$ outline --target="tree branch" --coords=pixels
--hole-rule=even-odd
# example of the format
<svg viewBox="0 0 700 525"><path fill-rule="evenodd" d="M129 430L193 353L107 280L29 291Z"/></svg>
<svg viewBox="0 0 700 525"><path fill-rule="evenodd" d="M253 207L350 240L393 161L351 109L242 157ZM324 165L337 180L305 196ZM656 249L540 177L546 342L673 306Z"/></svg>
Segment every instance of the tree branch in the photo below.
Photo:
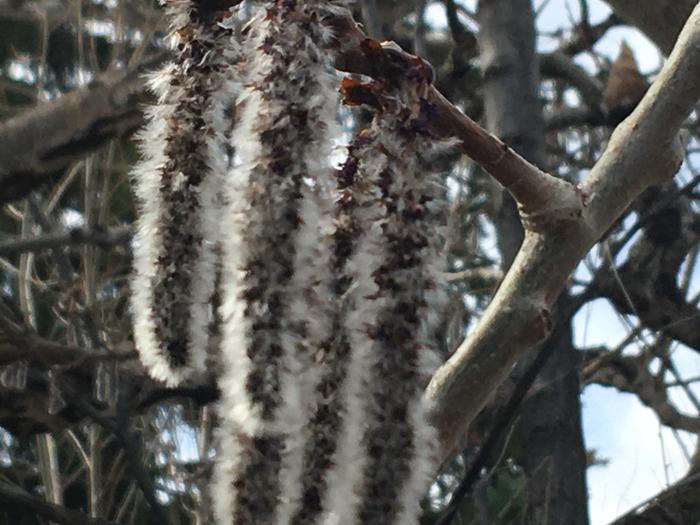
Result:
<svg viewBox="0 0 700 525"><path fill-rule="evenodd" d="M539 55L540 67L542 74L554 78L566 79L571 85L577 89L586 105L592 110L598 110L600 113L600 105L602 101L603 88L602 84L574 62L570 57L560 51L553 52Z"/></svg>
<svg viewBox="0 0 700 525"><path fill-rule="evenodd" d="M469 424L488 400L496 385L504 379L519 356L548 333L550 327L549 308L565 286L568 276L585 254L644 189L667 179L677 171L682 159L677 133L700 96L700 4L687 23L671 56L657 79L631 116L616 129L604 154L581 185L585 206L581 217L569 223L552 224L545 230L538 231L528 228L524 242L510 270L480 321L449 361L436 373L426 393L426 399L434 404L434 421L440 431L443 442L443 457L449 457Z"/></svg>
<svg viewBox="0 0 700 525"><path fill-rule="evenodd" d="M559 51L568 56L573 56L585 50L590 49L599 40L605 35L608 30L622 23L621 19L614 12L603 21L595 25L590 25L584 30L579 26L570 40L562 44Z"/></svg>
<svg viewBox="0 0 700 525"><path fill-rule="evenodd" d="M654 411L661 423L675 429L685 430L692 433L700 433L700 418L687 415L680 412L669 400L667 391L663 382L665 369L658 375L651 374L648 367L648 360L642 357L636 357L612 354L608 350L588 350L587 360L593 359L590 365L583 369L583 381L587 384L596 384L607 387L613 387L620 391L633 394L645 405ZM597 366L597 362L604 363Z"/></svg>
<svg viewBox="0 0 700 525"><path fill-rule="evenodd" d="M117 523L103 519L97 518L91 518L81 512L69 509L63 506L47 502L40 498L33 496L20 488L0 480L0 501L23 508L30 515L38 516L50 521L64 525L118 525Z"/></svg>
<svg viewBox="0 0 700 525"><path fill-rule="evenodd" d="M695 523L700 513L700 499L697 495L700 491L700 472L695 472L684 478L654 497L646 501L615 521L610 525L662 525Z"/></svg>
<svg viewBox="0 0 700 525"><path fill-rule="evenodd" d="M425 99L433 106L432 128L439 136L458 139L459 148L509 191L520 207L523 219L534 230L545 229L549 223L575 221L581 214L582 204L580 196L573 185L549 175L527 161L502 141L485 130L448 101L435 87L431 86ZM350 17L335 17L332 22L337 32L341 53L335 66L344 71L363 74L391 82L401 82L406 71L412 70L420 59L405 52L392 43L383 44L367 38Z"/></svg>
<svg viewBox="0 0 700 525"><path fill-rule="evenodd" d="M109 247L117 245L127 244L131 238L133 230L129 227L119 227L106 230L98 229L73 228L62 232L43 235L31 238L16 240L0 243L0 258L24 253L65 247L69 246L94 245L101 247Z"/></svg>
<svg viewBox="0 0 700 525"><path fill-rule="evenodd" d="M665 54L669 54L673 48L677 38L686 21L697 4L696 0L605 0L622 19L638 28L660 47Z"/></svg>
<svg viewBox="0 0 700 525"><path fill-rule="evenodd" d="M35 187L61 171L70 163L110 140L133 131L142 125L143 119L139 106L143 89L143 71L151 69L163 60L165 55L159 55L133 69L112 71L105 74L85 88L74 91L0 124L0 156L3 160L0 170L0 186L4 189L0 195L0 204L22 197Z"/></svg>
<svg viewBox="0 0 700 525"><path fill-rule="evenodd" d="M700 318L700 309L686 299L684 290L679 289L676 277L689 252L700 242L700 218L696 215L687 199L682 197L683 190L671 183L661 187L650 188L635 204L635 210L639 214L638 227L632 227L611 249L608 264L599 269L592 283L591 292L607 297L620 312L637 316L645 326L663 333L700 352L700 332L697 328ZM631 247L626 261L617 268L612 268L612 258L640 228L644 232Z"/></svg>

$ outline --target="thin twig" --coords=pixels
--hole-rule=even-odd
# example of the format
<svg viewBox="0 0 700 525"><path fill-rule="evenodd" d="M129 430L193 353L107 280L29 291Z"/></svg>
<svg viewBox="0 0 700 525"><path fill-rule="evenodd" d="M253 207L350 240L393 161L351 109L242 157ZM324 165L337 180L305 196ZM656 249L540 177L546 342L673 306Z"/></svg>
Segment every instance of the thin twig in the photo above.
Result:
<svg viewBox="0 0 700 525"><path fill-rule="evenodd" d="M128 244L132 235L132 229L128 227L119 227L105 230L98 228L91 229L79 228L74 228L57 233L52 233L0 243L0 258L19 254L64 248L71 246L93 245L105 248Z"/></svg>
<svg viewBox="0 0 700 525"><path fill-rule="evenodd" d="M40 498L34 496L18 487L0 480L0 501L4 501L5 503L23 508L29 515L38 516L52 522L64 525L118 525L117 523L103 519L91 518L81 512L69 509L61 505L49 503Z"/></svg>

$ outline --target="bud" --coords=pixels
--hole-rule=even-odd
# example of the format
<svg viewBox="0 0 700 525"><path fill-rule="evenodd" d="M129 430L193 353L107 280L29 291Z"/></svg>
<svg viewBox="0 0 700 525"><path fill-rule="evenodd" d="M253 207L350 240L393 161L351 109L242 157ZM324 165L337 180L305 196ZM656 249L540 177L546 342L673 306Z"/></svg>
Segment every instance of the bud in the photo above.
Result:
<svg viewBox="0 0 700 525"><path fill-rule="evenodd" d="M611 66L607 84L605 89L603 101L610 117L616 123L627 117L641 100L648 88L647 80L639 71L632 49L623 41L618 56Z"/></svg>

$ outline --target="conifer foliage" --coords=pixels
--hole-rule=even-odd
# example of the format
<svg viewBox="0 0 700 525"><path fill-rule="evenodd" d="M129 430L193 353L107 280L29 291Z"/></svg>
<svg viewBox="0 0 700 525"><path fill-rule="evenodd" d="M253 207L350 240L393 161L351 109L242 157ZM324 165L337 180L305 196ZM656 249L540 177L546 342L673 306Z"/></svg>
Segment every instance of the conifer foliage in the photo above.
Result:
<svg viewBox="0 0 700 525"><path fill-rule="evenodd" d="M424 97L431 80L430 69L420 60L392 81L363 83L345 78L342 84L346 104L368 106L375 114L369 125L357 131L338 170L329 163L343 138L336 125L339 77L333 66L335 41L329 18L346 10L346 1L277 0L253 4L253 15L247 21L237 8L209 11L193 0L168 4L177 57L150 82L159 99L143 136L143 161L133 173L142 208L136 246L132 301L137 348L152 376L174 386L205 370L212 320L220 319L221 342L215 356L221 395L213 487L214 516L218 524L416 524L422 496L435 469L437 437L421 394L438 363L439 327L446 293L441 278L443 191L432 160L446 148L429 133L430 105ZM221 277L219 312L211 299L218 271ZM369 54L381 44L368 40L364 47Z"/></svg>

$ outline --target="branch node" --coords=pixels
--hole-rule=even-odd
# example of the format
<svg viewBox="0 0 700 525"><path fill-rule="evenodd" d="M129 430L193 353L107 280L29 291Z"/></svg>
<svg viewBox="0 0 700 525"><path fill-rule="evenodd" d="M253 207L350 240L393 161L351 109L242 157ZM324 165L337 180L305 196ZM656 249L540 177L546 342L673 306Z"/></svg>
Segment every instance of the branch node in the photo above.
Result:
<svg viewBox="0 0 700 525"><path fill-rule="evenodd" d="M580 188L565 181L543 173L544 177L532 177L525 181L521 178L507 189L516 197L523 227L526 231L537 233L551 232L574 225L580 221L586 204L586 196ZM531 185L529 188L518 188L521 183Z"/></svg>

